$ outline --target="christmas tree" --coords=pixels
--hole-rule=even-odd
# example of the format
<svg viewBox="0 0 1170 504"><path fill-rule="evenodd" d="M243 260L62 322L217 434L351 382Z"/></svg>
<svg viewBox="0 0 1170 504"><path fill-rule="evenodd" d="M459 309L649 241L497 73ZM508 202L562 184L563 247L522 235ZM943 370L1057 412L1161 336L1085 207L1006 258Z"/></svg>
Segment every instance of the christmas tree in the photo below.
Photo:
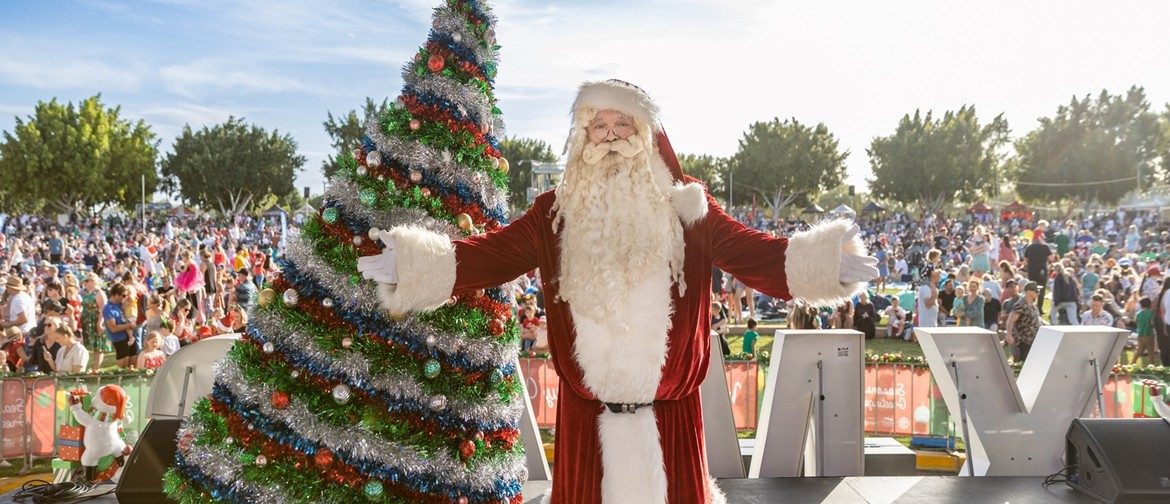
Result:
<svg viewBox="0 0 1170 504"><path fill-rule="evenodd" d="M505 222L508 161L500 157L497 141L503 131L493 89L498 53L492 13L482 0L451 0L435 10L428 40L403 70L403 91L385 116L369 118L364 143L343 159L318 215L288 241L279 277L263 290L246 332L217 369L212 394L199 402L179 434L178 464L165 475L165 491L181 504L212 500L249 503L302 502L519 503L526 472L517 425L527 397L516 373L518 330L510 314L510 291L500 288L454 295L444 308L421 314L388 313L380 308L375 283L363 279L356 270L357 257L380 254L379 229L414 224L458 238L500 228Z"/></svg>

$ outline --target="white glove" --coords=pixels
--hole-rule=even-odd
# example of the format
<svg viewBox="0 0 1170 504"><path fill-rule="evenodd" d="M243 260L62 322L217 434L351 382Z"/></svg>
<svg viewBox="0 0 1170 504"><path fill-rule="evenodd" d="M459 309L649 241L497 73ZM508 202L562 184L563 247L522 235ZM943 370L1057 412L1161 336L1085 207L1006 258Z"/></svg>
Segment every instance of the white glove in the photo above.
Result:
<svg viewBox="0 0 1170 504"><path fill-rule="evenodd" d="M840 275L839 279L841 283L847 283L868 282L878 277L879 272L876 266L878 261L875 257L866 255L855 255L844 251L844 247L861 231L855 223L843 237L840 267Z"/></svg>
<svg viewBox="0 0 1170 504"><path fill-rule="evenodd" d="M381 283L394 285L398 283L397 268L397 254L395 249L396 243L394 236L387 231L379 231L379 238L386 246L383 252L378 255L359 257L357 268L364 278Z"/></svg>

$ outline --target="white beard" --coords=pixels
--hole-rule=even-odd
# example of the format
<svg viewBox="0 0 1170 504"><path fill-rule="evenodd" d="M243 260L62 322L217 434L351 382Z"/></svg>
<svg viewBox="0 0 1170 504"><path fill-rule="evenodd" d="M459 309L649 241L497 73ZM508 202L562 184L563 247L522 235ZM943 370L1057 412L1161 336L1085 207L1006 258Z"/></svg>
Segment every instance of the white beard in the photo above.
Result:
<svg viewBox="0 0 1170 504"><path fill-rule="evenodd" d="M666 272L682 289L683 241L683 228L666 195L656 186L649 162L649 152L643 139L635 135L624 140L585 145L579 157L570 160L563 180L556 190L554 228L563 225L560 232L559 298L571 304L574 311L602 321L612 314L618 299L651 277Z"/></svg>

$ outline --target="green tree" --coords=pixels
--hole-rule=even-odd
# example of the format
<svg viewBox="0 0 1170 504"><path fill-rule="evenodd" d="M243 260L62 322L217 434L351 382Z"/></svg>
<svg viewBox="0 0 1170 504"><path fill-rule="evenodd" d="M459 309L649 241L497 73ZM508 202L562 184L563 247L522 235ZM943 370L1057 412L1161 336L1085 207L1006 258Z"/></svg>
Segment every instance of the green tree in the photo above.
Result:
<svg viewBox="0 0 1170 504"><path fill-rule="evenodd" d="M78 212L84 214L100 213L113 204L131 208L141 200L141 187L144 178L148 197L155 191L158 181L156 165L158 154L156 136L142 120L133 123L120 117L120 107L106 109L99 94L85 100L76 106L72 103L62 104L55 99L37 104L32 115L25 120L17 118L13 133L5 132L0 149L0 185L3 189L3 202L9 210L37 211L43 209L61 213Z"/></svg>
<svg viewBox="0 0 1170 504"><path fill-rule="evenodd" d="M724 175L727 169L727 158L718 158L710 155L678 154L678 160L684 173L701 181L707 186L708 193L714 195L725 195Z"/></svg>
<svg viewBox="0 0 1170 504"><path fill-rule="evenodd" d="M386 98L379 104L367 96L362 117L358 116L356 110L351 109L347 114L334 117L331 112L327 112L327 118L323 123L324 129L331 139L331 144L336 155L325 159L322 164L322 172L327 179L332 178L341 166L338 162L338 157L346 158L351 157L352 150L359 147L365 135L365 127L367 118L374 117L381 117L390 107Z"/></svg>
<svg viewBox="0 0 1170 504"><path fill-rule="evenodd" d="M782 121L776 118L771 121L753 123L739 142L739 151L729 160L730 172L735 188L746 188L759 195L771 208L773 217L802 194L811 195L840 184L845 174L845 159L850 155L848 151L839 151L838 141L823 123L810 127L794 119Z"/></svg>
<svg viewBox="0 0 1170 504"><path fill-rule="evenodd" d="M1069 104L1060 106L1052 117L1040 118L1040 125L1015 143L1017 155L1013 177L1016 181L1017 193L1025 200L1067 203L1066 213L1079 204L1088 205L1092 202L1112 204L1138 185L1139 173L1144 187L1153 178L1164 136L1157 115L1150 111L1150 105L1142 88L1133 86L1123 95L1112 95L1103 90L1095 100L1088 95L1083 98L1073 97ZM1163 177L1170 178L1170 173L1163 172Z"/></svg>
<svg viewBox="0 0 1170 504"><path fill-rule="evenodd" d="M510 162L509 181L510 202L512 213L519 213L531 205L527 200L527 188L531 187L532 166L533 162L544 163L551 163L558 160L548 144L539 139L510 137L499 141L499 150L503 158Z"/></svg>
<svg viewBox="0 0 1170 504"><path fill-rule="evenodd" d="M223 215L234 215L249 209L253 199L263 198L271 194L280 195L295 190L293 181L305 162L305 157L296 153L298 145L290 135L281 135L275 130L270 134L258 126L246 124L242 118L231 117L225 123L195 131L186 125L181 136L175 140L172 153L167 154L162 163L162 172L165 188L178 194L188 202L208 208L218 208Z"/></svg>
<svg viewBox="0 0 1170 504"><path fill-rule="evenodd" d="M958 111L948 111L937 120L929 110L924 117L917 109L913 116L903 115L893 135L875 138L867 150L874 177L868 181L873 195L909 205L916 205L924 212L936 212L947 202L957 198L963 201L971 201L980 195L994 193L1001 163L1000 149L1007 141L1009 130L1007 121L1001 113L985 126L978 121L975 106L962 106Z"/></svg>

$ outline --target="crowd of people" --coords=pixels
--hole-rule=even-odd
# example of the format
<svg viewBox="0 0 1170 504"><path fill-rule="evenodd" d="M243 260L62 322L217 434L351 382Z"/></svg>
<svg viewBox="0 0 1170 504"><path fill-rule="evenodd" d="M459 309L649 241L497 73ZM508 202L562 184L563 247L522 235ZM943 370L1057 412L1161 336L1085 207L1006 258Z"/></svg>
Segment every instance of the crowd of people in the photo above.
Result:
<svg viewBox="0 0 1170 504"><path fill-rule="evenodd" d="M246 309L256 303L260 286L277 270L273 258L279 246L282 229L274 220L241 216L230 220L162 218L143 221L108 218L48 220L26 215L0 217L0 270L5 288L0 300L1 349L9 373L79 374L107 367L155 369L181 347L210 336L245 331L248 321Z"/></svg>
<svg viewBox="0 0 1170 504"><path fill-rule="evenodd" d="M1127 329L1133 333L1134 364L1170 364L1170 324L1170 276L1163 273L1170 264L1170 222L1163 221L1157 211L1114 211L1076 219L1042 220L1023 214L1000 220L967 216L951 219L932 216L917 219L905 214L861 216L858 221L871 252L879 261L879 276L868 293L838 307L784 306L784 315L791 328L856 328L871 338L884 337L914 340L913 328L947 325L983 327L999 333L1017 361L1025 361L1040 325L1100 325ZM712 287L732 321L774 307L778 301L743 290L733 278ZM742 219L763 231L785 236L807 224L793 217L772 223L751 218ZM885 331L878 331L884 319Z"/></svg>

